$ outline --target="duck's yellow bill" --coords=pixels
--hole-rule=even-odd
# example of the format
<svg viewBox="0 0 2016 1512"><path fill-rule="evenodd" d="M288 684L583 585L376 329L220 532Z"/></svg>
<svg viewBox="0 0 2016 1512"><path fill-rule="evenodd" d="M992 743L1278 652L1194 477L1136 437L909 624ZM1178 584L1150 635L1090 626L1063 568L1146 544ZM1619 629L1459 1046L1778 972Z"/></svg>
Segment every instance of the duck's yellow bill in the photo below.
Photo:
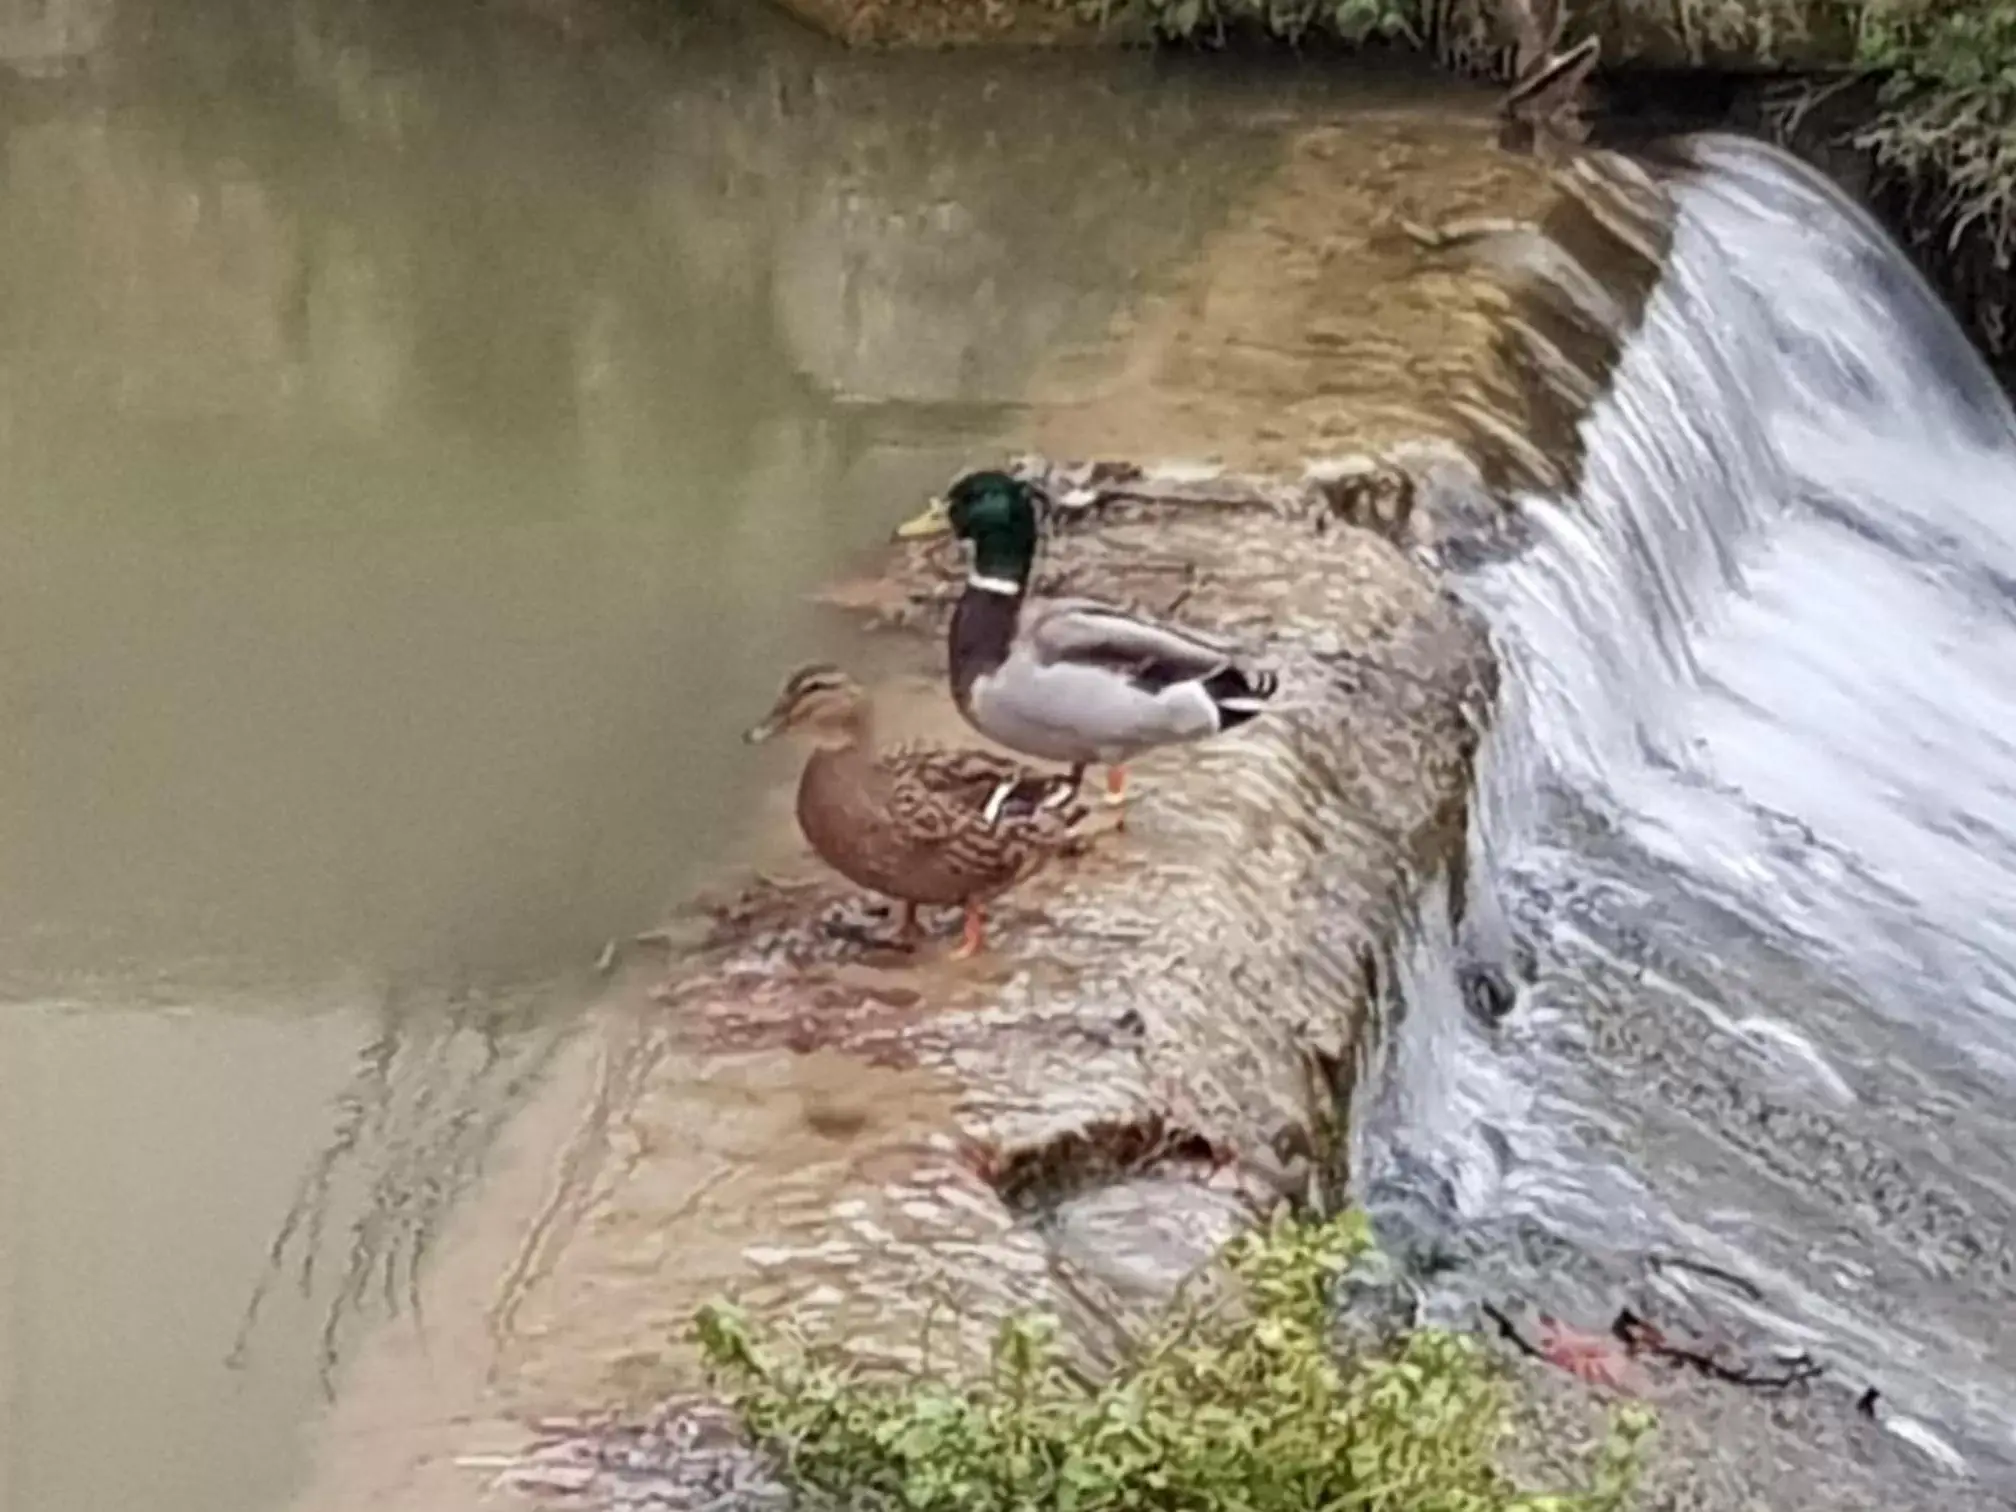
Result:
<svg viewBox="0 0 2016 1512"><path fill-rule="evenodd" d="M897 539L911 539L928 537L944 533L950 529L949 503L943 498L933 498L924 512L896 527L894 534Z"/></svg>

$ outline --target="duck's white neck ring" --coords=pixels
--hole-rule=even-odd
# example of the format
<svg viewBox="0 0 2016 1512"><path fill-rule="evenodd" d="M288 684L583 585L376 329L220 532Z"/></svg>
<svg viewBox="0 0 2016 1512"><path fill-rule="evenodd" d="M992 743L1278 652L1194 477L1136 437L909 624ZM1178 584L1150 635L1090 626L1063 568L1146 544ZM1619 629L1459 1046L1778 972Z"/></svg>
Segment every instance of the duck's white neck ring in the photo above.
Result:
<svg viewBox="0 0 2016 1512"><path fill-rule="evenodd" d="M1013 580L974 573L969 575L967 582L970 588L1003 596L1019 597L1022 592L1022 584Z"/></svg>

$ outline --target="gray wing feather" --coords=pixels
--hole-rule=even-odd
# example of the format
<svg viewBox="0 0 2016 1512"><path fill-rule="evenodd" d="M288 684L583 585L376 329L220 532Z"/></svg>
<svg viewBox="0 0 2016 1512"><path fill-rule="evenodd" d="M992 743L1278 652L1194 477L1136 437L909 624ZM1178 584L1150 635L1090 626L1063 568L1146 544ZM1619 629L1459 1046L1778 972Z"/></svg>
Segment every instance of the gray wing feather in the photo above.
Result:
<svg viewBox="0 0 2016 1512"><path fill-rule="evenodd" d="M1168 668L1182 680L1202 678L1226 666L1231 661L1230 648L1198 634L1134 617L1114 608L1089 600L1056 600L1044 604L1039 614L1027 617L1022 628L1024 641L1042 662L1077 661L1124 667L1151 663Z"/></svg>

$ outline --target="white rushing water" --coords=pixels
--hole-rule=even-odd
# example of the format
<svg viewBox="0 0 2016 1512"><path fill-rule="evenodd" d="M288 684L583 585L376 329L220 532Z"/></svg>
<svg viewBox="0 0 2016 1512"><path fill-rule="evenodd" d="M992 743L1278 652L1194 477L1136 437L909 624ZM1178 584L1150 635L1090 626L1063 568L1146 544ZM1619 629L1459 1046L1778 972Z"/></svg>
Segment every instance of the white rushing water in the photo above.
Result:
<svg viewBox="0 0 2016 1512"><path fill-rule="evenodd" d="M1487 1026L1429 966L1448 951L1423 940L1369 1152L1374 1200L1507 1275L1525 1234L1616 1262L1678 1252L1744 1277L1743 1311L1810 1349L1840 1379L1879 1386L1897 1432L1941 1470L2016 1489L2016 415L1955 324L1885 234L1816 174L1759 144L1713 136L1692 142L1669 263L1603 397L1583 423L1586 463L1579 498L1523 500L1535 540L1515 558L1475 570L1463 586L1493 623L1509 676L1484 775L1478 838L1535 971L1507 1021Z"/></svg>

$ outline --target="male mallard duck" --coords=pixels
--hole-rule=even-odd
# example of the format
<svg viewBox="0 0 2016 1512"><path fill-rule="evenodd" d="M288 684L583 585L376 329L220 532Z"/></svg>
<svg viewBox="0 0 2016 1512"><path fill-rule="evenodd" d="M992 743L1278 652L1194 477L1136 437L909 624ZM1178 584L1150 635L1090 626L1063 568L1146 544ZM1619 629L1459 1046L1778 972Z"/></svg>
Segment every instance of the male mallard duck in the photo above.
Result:
<svg viewBox="0 0 2016 1512"><path fill-rule="evenodd" d="M899 941L916 941L918 905L964 906L965 924L959 959L984 949L984 904L1040 869L1068 840L1085 810L1071 806L1077 784L978 750L953 750L917 744L877 750L870 699L861 686L836 666L817 664L800 668L789 677L768 716L744 736L753 745L786 731L810 735L815 747L801 774L795 807L800 828L816 853L846 879L904 904Z"/></svg>
<svg viewBox="0 0 2016 1512"><path fill-rule="evenodd" d="M1031 600L1027 595L1043 524L1032 486L1000 471L968 473L922 515L897 528L898 537L915 538L950 530L973 545L973 566L951 622L948 640L950 678L955 702L972 725L999 744L1028 755L1072 764L1074 784L1091 762L1106 764L1109 803L1124 802L1125 763L1148 749L1199 740L1243 724L1260 713L1278 686L1274 674L1242 670L1224 645L1089 599Z"/></svg>

